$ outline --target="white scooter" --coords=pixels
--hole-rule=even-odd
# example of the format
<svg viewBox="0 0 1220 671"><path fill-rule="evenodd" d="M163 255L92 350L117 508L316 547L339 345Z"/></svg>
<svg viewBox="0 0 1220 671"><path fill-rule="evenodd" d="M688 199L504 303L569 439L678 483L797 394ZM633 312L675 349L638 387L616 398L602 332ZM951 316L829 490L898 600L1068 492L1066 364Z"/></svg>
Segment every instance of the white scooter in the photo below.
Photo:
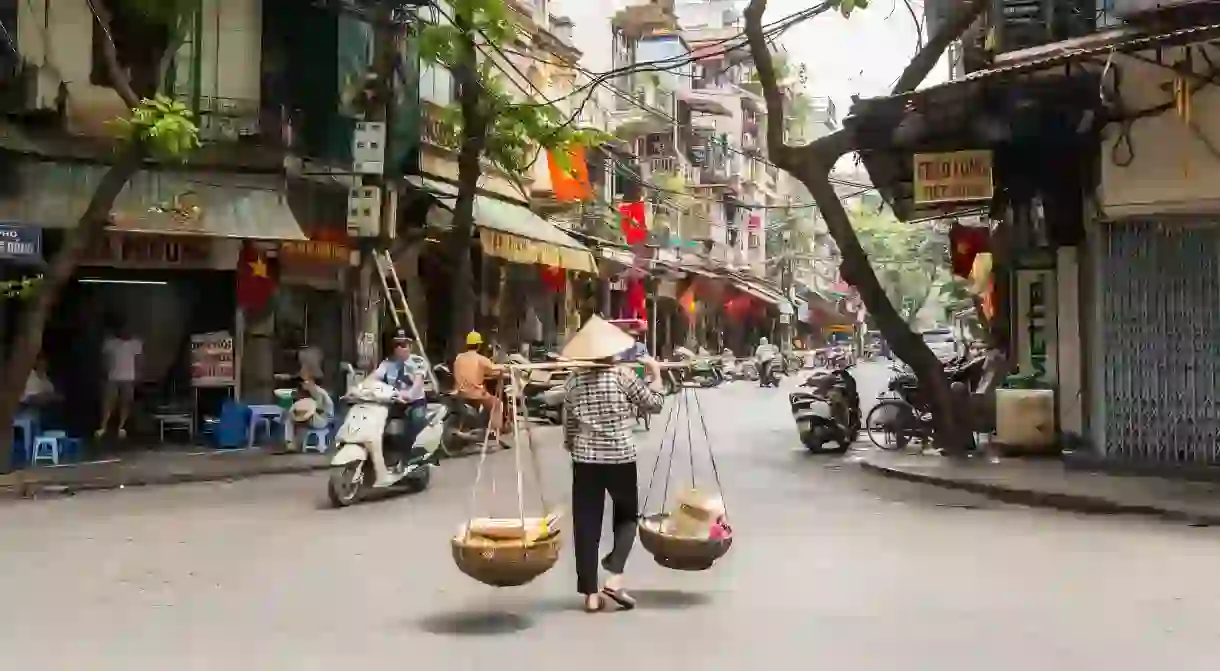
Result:
<svg viewBox="0 0 1220 671"><path fill-rule="evenodd" d="M356 502L370 490L405 485L408 491L418 492L426 489L430 482L431 472L439 459L438 449L447 408L437 403L429 403L426 410L427 424L407 453L397 450L383 451L383 440L386 435L398 435L406 428L402 419L388 420L391 407L398 402L394 388L378 382L369 382L351 389L343 399L352 404L336 437L337 451L331 462L332 468L328 483L328 496L336 507L346 507Z"/></svg>

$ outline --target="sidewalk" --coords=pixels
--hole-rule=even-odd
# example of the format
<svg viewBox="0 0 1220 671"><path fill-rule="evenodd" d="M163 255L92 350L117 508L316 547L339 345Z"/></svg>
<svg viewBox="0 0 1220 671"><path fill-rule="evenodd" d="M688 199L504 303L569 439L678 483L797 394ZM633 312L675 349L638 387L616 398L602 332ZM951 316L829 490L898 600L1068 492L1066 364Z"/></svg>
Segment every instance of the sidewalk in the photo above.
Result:
<svg viewBox="0 0 1220 671"><path fill-rule="evenodd" d="M973 492L1011 503L1089 513L1144 515L1201 525L1220 525L1220 483L1191 481L1162 477L1117 475L1084 470L1077 466L1067 466L1059 459L1019 458L995 458L984 455L967 459L950 459L938 456L888 452L872 449L860 455L857 459L864 470L883 476Z"/></svg>
<svg viewBox="0 0 1220 671"><path fill-rule="evenodd" d="M8 474L0 474L0 497L30 498L45 494L60 494L86 490L113 489L128 486L153 485L238 479L269 474L299 473L327 468L332 454L274 454L257 448L249 450L211 450L204 452L160 451L143 451L111 460L35 468Z"/></svg>

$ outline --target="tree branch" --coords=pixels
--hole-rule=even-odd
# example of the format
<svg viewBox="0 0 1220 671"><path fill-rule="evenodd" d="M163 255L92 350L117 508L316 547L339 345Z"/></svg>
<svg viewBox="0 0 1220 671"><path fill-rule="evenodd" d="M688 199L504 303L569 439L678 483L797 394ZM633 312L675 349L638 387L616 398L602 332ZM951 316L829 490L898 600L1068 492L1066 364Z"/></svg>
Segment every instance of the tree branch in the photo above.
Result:
<svg viewBox="0 0 1220 671"><path fill-rule="evenodd" d="M86 0L94 19L100 27L105 38L102 45L102 50L112 87L129 108L134 108L140 106L141 98L135 91L129 75L120 62L112 31L112 15L101 0Z"/></svg>
<svg viewBox="0 0 1220 671"><path fill-rule="evenodd" d="M962 5L955 14L940 25L924 47L916 54L904 69L892 90L894 96L912 91L924 81L948 47L964 33L982 13L989 4L989 0L969 0L968 4Z"/></svg>
<svg viewBox="0 0 1220 671"><path fill-rule="evenodd" d="M767 124L767 142L769 158L776 166L788 170L791 166L788 148L784 141L784 111L783 96L778 84L777 72L767 39L762 27L762 17L767 7L767 0L752 0L744 13L746 24L744 31L751 51L766 105L768 119L772 121Z"/></svg>

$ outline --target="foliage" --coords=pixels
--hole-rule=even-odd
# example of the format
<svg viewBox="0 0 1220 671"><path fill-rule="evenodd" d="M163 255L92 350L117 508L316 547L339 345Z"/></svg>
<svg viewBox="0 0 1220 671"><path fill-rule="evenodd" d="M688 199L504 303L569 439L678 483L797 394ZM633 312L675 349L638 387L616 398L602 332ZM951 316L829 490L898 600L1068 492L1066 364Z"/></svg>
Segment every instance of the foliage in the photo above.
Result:
<svg viewBox="0 0 1220 671"><path fill-rule="evenodd" d="M13 298L24 299L29 297L36 291L42 280L42 276L38 275L17 280L7 281L0 281L0 299L9 299Z"/></svg>
<svg viewBox="0 0 1220 671"><path fill-rule="evenodd" d="M866 9L869 4L869 0L831 0L830 4L834 8L838 9L842 16L846 18L850 16L853 11L857 9Z"/></svg>
<svg viewBox="0 0 1220 671"><path fill-rule="evenodd" d="M199 130L194 120L194 114L183 104L158 93L154 98L142 100L140 105L132 109L131 117L115 119L114 124L123 130L124 141L143 143L152 155L159 157L185 159L191 150L199 146Z"/></svg>
<svg viewBox="0 0 1220 671"><path fill-rule="evenodd" d="M576 146L585 147L605 142L612 137L601 131L578 127L556 107L550 104L516 100L505 77L500 74L497 59L502 59L501 45L510 42L516 33L503 0L454 0L450 9L452 17L471 27L474 39L482 45L478 73L482 93L480 100L482 116L490 120L484 154L493 165L509 176L522 177L531 169L543 149L550 151L560 168L570 172L570 150ZM450 69L456 66L464 53L460 46L465 37L458 26L442 21L421 26L418 37L420 58L423 62ZM457 147L463 134L464 120L459 106L454 104L439 113L441 143L453 148Z"/></svg>
<svg viewBox="0 0 1220 671"><path fill-rule="evenodd" d="M906 224L899 222L888 210L880 213L857 212L852 215L853 224L859 239L889 299L907 323L912 323L926 304L948 279L948 250L946 236L936 230L934 224Z"/></svg>

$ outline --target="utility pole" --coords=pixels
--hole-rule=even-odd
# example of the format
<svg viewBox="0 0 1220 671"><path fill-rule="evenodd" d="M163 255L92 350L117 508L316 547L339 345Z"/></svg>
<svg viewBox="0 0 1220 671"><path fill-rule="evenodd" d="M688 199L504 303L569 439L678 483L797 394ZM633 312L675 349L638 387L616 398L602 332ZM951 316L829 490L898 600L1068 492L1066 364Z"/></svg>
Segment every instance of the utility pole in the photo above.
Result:
<svg viewBox="0 0 1220 671"><path fill-rule="evenodd" d="M352 147L354 175L357 181L349 201L349 210L359 207L376 211L375 229L368 220L362 227L360 241L360 263L356 290L354 319L357 332L361 334L358 345L359 365L362 369L370 368L380 358L381 306L387 297L377 295L381 278L373 278L376 270L372 255L378 251L389 250L397 225L397 181L392 171L397 169L392 150L392 124L395 111L395 82L399 64L401 40L410 3L380 0L373 6L373 60L362 91L362 118L357 124Z"/></svg>

